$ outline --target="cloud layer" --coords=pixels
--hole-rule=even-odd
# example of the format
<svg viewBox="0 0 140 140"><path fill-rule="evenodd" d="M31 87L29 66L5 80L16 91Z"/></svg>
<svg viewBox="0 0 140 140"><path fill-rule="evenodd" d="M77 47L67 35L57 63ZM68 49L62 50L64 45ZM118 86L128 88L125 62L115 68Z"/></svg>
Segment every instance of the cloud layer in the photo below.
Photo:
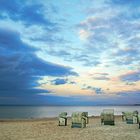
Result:
<svg viewBox="0 0 140 140"><path fill-rule="evenodd" d="M140 91L140 41L140 11L139 0L128 1L122 0L102 0L94 1L88 0L85 2L82 0L77 0L72 2L60 0L59 2L54 0L50 1L38 0L21 1L17 0L1 0L0 3L0 81L0 103L3 104L17 103L30 104L34 104L63 105L70 104L80 105L85 103L87 105L107 103L125 104L130 103L140 103L139 91Z"/></svg>
<svg viewBox="0 0 140 140"><path fill-rule="evenodd" d="M20 34L11 30L5 29L0 29L0 78L1 76L0 83L0 97L5 97L12 96L16 97L18 96L25 97L29 97L39 93L47 93L50 91L46 90L36 89L35 87L39 86L38 82L37 81L43 76L59 76L76 75L76 73L71 71L71 68L52 63L42 60L35 55L35 53L37 50L28 45L21 40L20 35Z"/></svg>

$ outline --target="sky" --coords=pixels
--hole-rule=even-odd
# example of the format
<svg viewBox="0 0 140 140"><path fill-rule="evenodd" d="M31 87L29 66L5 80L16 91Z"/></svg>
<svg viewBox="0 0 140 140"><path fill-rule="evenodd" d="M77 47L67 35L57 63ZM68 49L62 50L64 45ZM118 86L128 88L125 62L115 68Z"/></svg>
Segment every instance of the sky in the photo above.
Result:
<svg viewBox="0 0 140 140"><path fill-rule="evenodd" d="M106 105L111 104L115 105L126 104L140 104L140 19L140 0L0 0L0 104L10 105L14 104L19 105Z"/></svg>

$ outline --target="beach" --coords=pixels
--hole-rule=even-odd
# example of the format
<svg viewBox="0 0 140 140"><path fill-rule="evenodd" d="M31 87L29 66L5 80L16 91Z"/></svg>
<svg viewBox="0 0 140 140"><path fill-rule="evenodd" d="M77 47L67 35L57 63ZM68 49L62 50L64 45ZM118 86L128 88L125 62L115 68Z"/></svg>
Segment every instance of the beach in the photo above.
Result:
<svg viewBox="0 0 140 140"><path fill-rule="evenodd" d="M50 118L36 119L16 120L0 120L0 140L140 140L140 129L138 129L138 124L127 124L124 122L122 122L121 116L115 116L115 124L114 126L106 125L101 125L100 117L90 117L89 119L89 123L86 128L71 128L71 118L68 118L68 125L66 126L58 126L58 119L56 118Z"/></svg>

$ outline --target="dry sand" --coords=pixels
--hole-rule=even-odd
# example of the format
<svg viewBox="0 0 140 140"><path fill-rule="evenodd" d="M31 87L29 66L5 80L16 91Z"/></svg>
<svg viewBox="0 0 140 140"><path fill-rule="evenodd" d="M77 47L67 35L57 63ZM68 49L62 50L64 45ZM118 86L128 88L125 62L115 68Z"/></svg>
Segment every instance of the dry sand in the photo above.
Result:
<svg viewBox="0 0 140 140"><path fill-rule="evenodd" d="M86 128L71 128L71 121L69 117L68 122L68 126L58 126L58 121L55 117L55 119L51 119L25 120L14 120L16 121L10 120L0 120L0 140L140 140L140 129L138 129L138 124L127 124L124 122L122 122L121 117L116 117L115 120L115 126L103 125L100 124L100 118L98 117L93 117L89 119L89 123Z"/></svg>

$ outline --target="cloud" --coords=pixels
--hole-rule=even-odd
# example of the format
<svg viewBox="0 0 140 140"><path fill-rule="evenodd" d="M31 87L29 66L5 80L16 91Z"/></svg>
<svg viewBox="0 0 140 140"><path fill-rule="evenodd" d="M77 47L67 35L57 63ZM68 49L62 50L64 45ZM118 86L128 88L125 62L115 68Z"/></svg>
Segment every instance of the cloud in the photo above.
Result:
<svg viewBox="0 0 140 140"><path fill-rule="evenodd" d="M130 40L128 43L128 46L122 49L119 49L115 52L112 54L115 56L114 63L120 65L118 64L125 65L132 64L138 62L139 62L140 57L139 54L140 51L137 46L139 43L137 45L137 42L133 43L133 47L131 43L131 46L129 42L131 42Z"/></svg>
<svg viewBox="0 0 140 140"><path fill-rule="evenodd" d="M126 85L130 85L133 86L137 84L133 82L132 82L126 82Z"/></svg>
<svg viewBox="0 0 140 140"><path fill-rule="evenodd" d="M120 76L120 78L122 81L133 82L140 81L140 71L133 71L129 72Z"/></svg>
<svg viewBox="0 0 140 140"><path fill-rule="evenodd" d="M11 61L6 63L8 64L13 63L17 64L17 68L21 70L21 72L23 68L25 74L29 74L31 73L34 75L38 74L38 76L40 75L44 75L46 74L54 76L60 75L60 76L72 74L76 74L77 73L73 73L70 69L72 68L62 66L57 64L44 61L38 58L35 54L36 49L34 49L30 46L26 44L20 39L20 35L19 34L9 30L0 29L0 41L1 57L3 57L1 63L4 63L4 61L9 61L7 60ZM29 70L26 70L27 69ZM34 69L36 70L33 70Z"/></svg>
<svg viewBox="0 0 140 140"><path fill-rule="evenodd" d="M117 50L117 52L113 55L120 56L124 56L131 57L135 56L139 54L139 50L131 47L129 49L128 47L123 49Z"/></svg>
<svg viewBox="0 0 140 140"><path fill-rule="evenodd" d="M66 78L57 78L55 79L50 81L51 84L54 85L61 85L68 84L75 85L77 83L75 81L71 81Z"/></svg>
<svg viewBox="0 0 140 140"><path fill-rule="evenodd" d="M85 90L88 89L93 91L97 94L104 94L104 90L103 92L102 88L90 86L84 85L85 86L81 89Z"/></svg>
<svg viewBox="0 0 140 140"><path fill-rule="evenodd" d="M51 81L52 84L55 85L62 85L67 83L68 79L62 79L58 78L56 79Z"/></svg>
<svg viewBox="0 0 140 140"><path fill-rule="evenodd" d="M94 75L99 75L106 76L110 74L102 72L99 72L91 74Z"/></svg>
<svg viewBox="0 0 140 140"><path fill-rule="evenodd" d="M28 45L23 43L20 37L20 34L19 33L9 29L6 29L0 28L0 47L3 51L0 53L4 52L8 53L8 51L11 55L11 53L15 53L20 52L20 53L24 52L25 54L25 50L26 51L30 52L36 49L30 48L32 47Z"/></svg>
<svg viewBox="0 0 140 140"><path fill-rule="evenodd" d="M69 54L71 53L67 51L62 49L61 51L61 49L56 51L57 50L52 50L52 49L48 51L48 53L54 56L60 56L66 58L66 57L70 57L71 54Z"/></svg>
<svg viewBox="0 0 140 140"><path fill-rule="evenodd" d="M73 55L72 58L73 59L83 64L83 66L89 66L87 67L96 66L100 64L99 58L96 56L92 57L94 56L90 57L87 53L85 56L85 53L81 53L79 54Z"/></svg>
<svg viewBox="0 0 140 140"><path fill-rule="evenodd" d="M109 105L130 105L139 104L140 98L139 93L140 91L133 91L129 92L121 92L116 94L118 95L114 96L108 96L104 95L100 96L101 95L91 96L71 96L65 97L67 96L57 96L53 94L47 94L47 97L45 93L43 94L40 93L40 95L32 96L29 97L31 98L27 98L23 97L21 98L11 97L0 97L1 104L6 102L3 101L10 101L6 103L9 104L17 104L34 105L34 103L37 103L39 105L74 105Z"/></svg>
<svg viewBox="0 0 140 140"><path fill-rule="evenodd" d="M88 15L86 19L80 22L76 27L78 31L79 32L80 32L79 36L80 38L82 34L83 35L85 40L84 44L85 48L85 53L87 49L87 51L88 57L91 53L93 57L95 54L98 59L99 64L103 64L102 59L100 58L102 58L113 65L130 65L134 63L138 63L140 58L139 57L139 33L138 29L139 27L139 23L138 21L140 17L139 16L140 10L136 9L134 5L140 4L138 3L140 2L136 1L134 3L131 1L128 2L124 1L123 2L119 0L113 1L110 0L108 1L93 2L89 7L87 11ZM116 54L114 54L114 51L116 51ZM93 6L93 5L97 5L98 6ZM85 35L88 33L88 36ZM131 41L134 40L136 41Z"/></svg>
<svg viewBox="0 0 140 140"><path fill-rule="evenodd" d="M11 30L5 29L0 29L0 80L0 96L4 96L8 95L13 96L23 96L30 97L30 95L32 95L36 93L48 93L50 92L46 90L36 89L39 85L37 81L43 76L60 76L58 77L72 75L77 75L76 73L72 71L72 68L63 66L53 63L48 62L41 59L36 56L35 53L37 50L32 48L32 47L23 42L20 37L20 34Z"/></svg>
<svg viewBox="0 0 140 140"><path fill-rule="evenodd" d="M72 81L70 81L69 84L74 84L72 85L78 84L76 82Z"/></svg>
<svg viewBox="0 0 140 140"><path fill-rule="evenodd" d="M140 2L139 0L132 0L134 1L130 0L125 1L127 0L111 0L110 2L113 4L117 4L123 6L121 5L133 6L137 6L135 7L139 6Z"/></svg>
<svg viewBox="0 0 140 140"><path fill-rule="evenodd" d="M130 91L126 92L127 91L123 92L118 92L117 94L119 97L119 101L117 102L121 102L123 104L139 104L140 102L140 95L139 97L140 90L132 90L134 91Z"/></svg>
<svg viewBox="0 0 140 140"><path fill-rule="evenodd" d="M36 3L37 2L32 3L25 1L21 1L23 2L16 0L8 0L8 4L6 0L1 0L0 3L0 8L1 16L4 18L9 18L15 21L19 21L23 22L26 26L37 25L41 25L46 27L46 29L51 30L52 28L56 28L57 30L57 24L53 22L46 18L46 15L43 14L47 12L43 11L45 10L42 4Z"/></svg>
<svg viewBox="0 0 140 140"><path fill-rule="evenodd" d="M138 70L140 62L140 41L139 22L140 16L139 4L138 0L131 1L119 0L106 0L94 1L88 0L82 5L77 5L78 1L74 3L68 3L63 1L62 3L49 1L30 1L8 0L8 2L4 0L0 0L0 26L8 29L0 29L0 93L1 99L7 99L8 96L17 101L19 96L26 102L38 102L42 100L44 104L47 100L51 104L55 103L55 99L61 100L56 102L59 104L62 99L66 102L70 99L76 101L80 104L80 99L84 104L84 98L77 97L79 99L69 98L59 98L50 96L53 94L61 96L66 95L91 95L91 97L100 96L97 100L103 102L102 97L106 97L105 102L110 101L110 99L107 94L111 94L116 91L129 91L139 89L139 70ZM132 69L135 70L131 73L125 73L125 71ZM67 65L71 67L55 64L58 62ZM72 89L72 93L67 93L67 88ZM84 86L81 90L81 85L83 85L83 81L88 83ZM72 67L78 71L80 75L73 71ZM43 95L48 96L48 100L41 97ZM91 71L96 73L88 75ZM48 89L46 90L41 90L40 88ZM126 74L121 75L122 71ZM116 76L120 74L120 78ZM118 96L117 99L114 101L118 101ZM69 7L73 7L70 10Z"/></svg>
<svg viewBox="0 0 140 140"><path fill-rule="evenodd" d="M85 40L89 37L90 33L87 31L83 29L82 28L79 32L79 35L81 40Z"/></svg>
<svg viewBox="0 0 140 140"><path fill-rule="evenodd" d="M44 33L46 34L40 35L38 38L36 35L32 37L29 38L31 42L32 40L34 43L37 42L46 43L52 45L54 45L58 43L62 44L66 44L67 41L65 40L61 37L55 36L53 33L53 35L49 33ZM53 55L54 54L56 53L51 50ZM47 35L50 34L50 36Z"/></svg>
<svg viewBox="0 0 140 140"><path fill-rule="evenodd" d="M111 79L107 76L110 74L106 73L99 72L90 74L88 75L91 77L95 80L106 80L106 81Z"/></svg>
<svg viewBox="0 0 140 140"><path fill-rule="evenodd" d="M106 81L111 79L105 76L101 76L99 77L93 77L94 80L106 80Z"/></svg>

